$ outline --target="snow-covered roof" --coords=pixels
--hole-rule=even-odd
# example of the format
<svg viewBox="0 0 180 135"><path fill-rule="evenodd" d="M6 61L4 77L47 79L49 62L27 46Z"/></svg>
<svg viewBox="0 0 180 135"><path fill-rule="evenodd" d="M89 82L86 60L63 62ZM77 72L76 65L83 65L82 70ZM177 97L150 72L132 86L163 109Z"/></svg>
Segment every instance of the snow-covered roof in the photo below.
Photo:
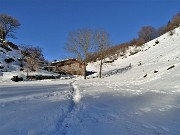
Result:
<svg viewBox="0 0 180 135"><path fill-rule="evenodd" d="M73 60L79 61L78 60L74 58L70 58L68 59L58 61L57 59L57 61L53 61L52 63L56 63L68 61Z"/></svg>

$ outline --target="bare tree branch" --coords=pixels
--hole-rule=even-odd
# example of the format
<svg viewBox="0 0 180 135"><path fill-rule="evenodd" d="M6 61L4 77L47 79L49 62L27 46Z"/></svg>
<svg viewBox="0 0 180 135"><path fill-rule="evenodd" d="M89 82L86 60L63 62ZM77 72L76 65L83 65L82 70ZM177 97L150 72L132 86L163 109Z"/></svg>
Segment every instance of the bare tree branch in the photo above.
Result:
<svg viewBox="0 0 180 135"><path fill-rule="evenodd" d="M97 50L100 55L100 64L99 75L100 79L102 75L102 70L103 60L105 57L105 53L107 48L110 47L110 40L109 35L106 31L102 30L97 30L95 33L95 39Z"/></svg>
<svg viewBox="0 0 180 135"><path fill-rule="evenodd" d="M88 59L88 55L90 51L92 44L92 35L93 35L91 30L89 29L81 29L79 30L78 30L74 32L70 32L68 36L67 42L66 43L66 47L65 49L69 52L75 54L78 60L81 60L84 64L84 79L86 79L86 67Z"/></svg>

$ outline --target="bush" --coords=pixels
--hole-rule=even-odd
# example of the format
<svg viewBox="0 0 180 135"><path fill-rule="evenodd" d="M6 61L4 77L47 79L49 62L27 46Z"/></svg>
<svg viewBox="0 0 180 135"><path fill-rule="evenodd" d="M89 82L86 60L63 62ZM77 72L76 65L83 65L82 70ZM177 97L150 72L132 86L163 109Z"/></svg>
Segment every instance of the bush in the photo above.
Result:
<svg viewBox="0 0 180 135"><path fill-rule="evenodd" d="M155 42L155 45L159 44L159 41L157 39Z"/></svg>
<svg viewBox="0 0 180 135"><path fill-rule="evenodd" d="M14 58L10 58L3 60L7 63L10 63L16 60L12 59Z"/></svg>
<svg viewBox="0 0 180 135"><path fill-rule="evenodd" d="M12 79L11 77L11 80L16 82L21 81L23 81L23 78L21 77L15 76L14 75Z"/></svg>
<svg viewBox="0 0 180 135"><path fill-rule="evenodd" d="M175 34L175 31L174 30L170 30L168 33L170 37L171 36Z"/></svg>
<svg viewBox="0 0 180 135"><path fill-rule="evenodd" d="M12 43L13 42L8 42L8 45L12 48L18 50L19 50L18 46Z"/></svg>
<svg viewBox="0 0 180 135"><path fill-rule="evenodd" d="M28 79L33 80L38 80L51 79L56 79L61 77L59 76L52 76L54 75L50 76L40 75L36 75L34 76L27 76Z"/></svg>
<svg viewBox="0 0 180 135"><path fill-rule="evenodd" d="M6 51L12 51L12 49L10 49L6 43L2 44L1 43L0 47L4 48Z"/></svg>

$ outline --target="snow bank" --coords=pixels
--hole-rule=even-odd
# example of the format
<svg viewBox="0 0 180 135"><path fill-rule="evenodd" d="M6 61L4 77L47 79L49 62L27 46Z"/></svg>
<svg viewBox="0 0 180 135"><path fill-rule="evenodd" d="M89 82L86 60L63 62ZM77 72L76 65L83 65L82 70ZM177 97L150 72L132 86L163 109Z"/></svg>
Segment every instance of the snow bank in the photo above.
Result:
<svg viewBox="0 0 180 135"><path fill-rule="evenodd" d="M79 90L78 86L75 84L75 81L72 85L74 90L73 94L74 92L73 96L73 100L75 103L79 103L81 99L82 98L80 93Z"/></svg>

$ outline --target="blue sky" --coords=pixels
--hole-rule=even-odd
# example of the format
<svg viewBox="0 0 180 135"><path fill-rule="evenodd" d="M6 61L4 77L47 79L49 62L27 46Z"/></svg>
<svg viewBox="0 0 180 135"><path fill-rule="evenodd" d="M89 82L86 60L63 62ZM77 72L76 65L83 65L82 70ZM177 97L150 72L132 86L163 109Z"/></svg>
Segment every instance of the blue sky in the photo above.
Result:
<svg viewBox="0 0 180 135"><path fill-rule="evenodd" d="M18 30L16 36L19 38L15 40L9 39L10 40L17 44L24 44L36 46L40 46L43 50L46 59L51 60L55 59L59 60L71 57L71 54L68 54L64 49L66 40L69 32L74 31L80 28L93 28L91 29L101 28L105 30L110 33L111 40L114 45L122 43L130 40L137 37L137 33L142 26L150 25L156 28L166 24L180 9L180 0L0 0L0 13L5 13L10 15L18 19L21 23L21 28Z"/></svg>

